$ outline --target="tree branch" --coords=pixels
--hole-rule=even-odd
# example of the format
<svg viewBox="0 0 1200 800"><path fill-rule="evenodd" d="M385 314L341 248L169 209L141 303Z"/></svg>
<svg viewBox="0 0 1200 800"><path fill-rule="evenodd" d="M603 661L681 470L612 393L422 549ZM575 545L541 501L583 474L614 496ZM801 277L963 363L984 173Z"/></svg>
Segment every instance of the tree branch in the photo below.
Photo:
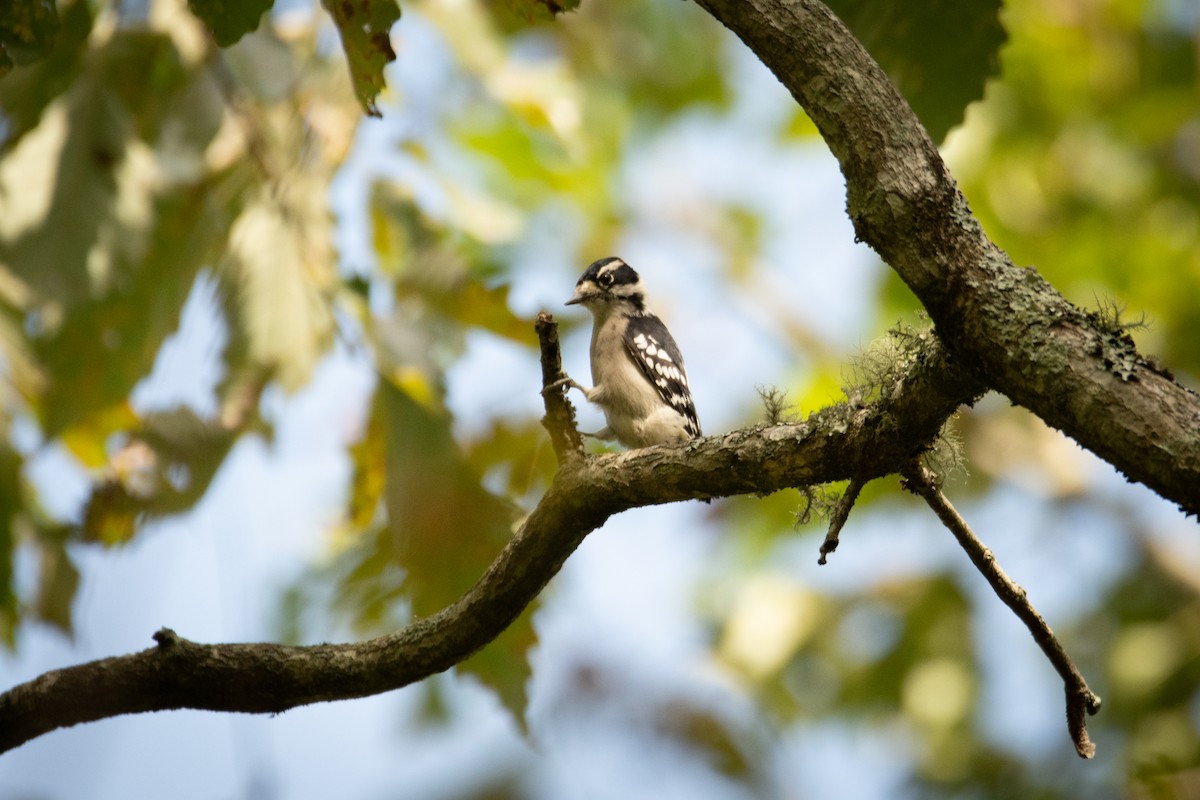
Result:
<svg viewBox="0 0 1200 800"><path fill-rule="evenodd" d="M566 398L566 387L556 391L549 390L551 386L565 375L562 365L557 323L552 315L547 312L540 312L535 321L535 330L538 336L542 371L542 386L546 414L543 420L543 425L549 433L557 459L560 464L573 463L583 457L583 438L577 429L574 408Z"/></svg>
<svg viewBox="0 0 1200 800"><path fill-rule="evenodd" d="M846 180L848 209L858 237L876 250L921 300L950 350L980 381L1024 406L1135 480L1140 481L1190 514L1200 513L1200 396L1177 384L1170 374L1139 354L1128 336L1073 307L1032 268L1020 269L984 234L927 133L888 78L846 27L818 0L697 0L698 4L735 32L781 81L811 117L840 164Z"/></svg>
<svg viewBox="0 0 1200 800"><path fill-rule="evenodd" d="M819 551L818 565L826 565L828 555L836 550L839 544L839 536L858 497L866 482L856 478L851 480L844 493L838 499L830 516L829 526Z"/></svg>
<svg viewBox="0 0 1200 800"><path fill-rule="evenodd" d="M802 422L736 431L674 447L654 447L617 454L565 458L549 490L478 582L456 603L393 634L359 643L288 646L273 644L197 644L164 629L155 634L156 648L52 671L0 695L0 753L58 728L123 714L185 708L272 714L310 703L363 697L396 689L452 667L499 635L543 589L584 538L613 514L638 506L745 493L759 494L857 476L869 479L894 472L927 446L956 407L977 397L981 387L949 358L939 340L929 336L887 398L864 407L842 404L821 410ZM552 319L539 322L544 376L557 376L558 347ZM558 393L546 392L547 418L563 412L554 403L570 404Z"/></svg>
<svg viewBox="0 0 1200 800"><path fill-rule="evenodd" d="M1086 730L1086 716L1098 713L1102 700L1090 690L1086 681L1046 622L1031 604L1024 589L1007 575L997 562L993 553L979 539L936 485L929 470L914 459L902 472L905 488L922 497L954 536L997 595L1026 626L1064 682L1068 727L1077 752L1081 758L1091 758L1095 753L1095 747Z"/></svg>

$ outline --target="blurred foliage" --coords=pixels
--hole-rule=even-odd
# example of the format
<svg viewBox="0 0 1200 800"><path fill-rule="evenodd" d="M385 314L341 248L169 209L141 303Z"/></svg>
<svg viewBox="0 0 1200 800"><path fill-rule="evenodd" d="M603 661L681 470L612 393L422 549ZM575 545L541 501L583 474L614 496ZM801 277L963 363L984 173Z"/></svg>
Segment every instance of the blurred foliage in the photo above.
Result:
<svg viewBox="0 0 1200 800"><path fill-rule="evenodd" d="M52 47L59 28L57 8L53 0L13 0L0 9L0 77L6 74L16 65L30 63L44 57Z"/></svg>
<svg viewBox="0 0 1200 800"><path fill-rule="evenodd" d="M343 0L322 0L322 5L331 15L338 29L349 64L351 78L357 95L367 113L373 116L380 116L375 99L384 86L383 68L396 58L390 40L390 29L400 16L400 10L395 0L358 0L354 2Z"/></svg>
<svg viewBox="0 0 1200 800"><path fill-rule="evenodd" d="M919 2L904 0L831 0L827 4L850 28L885 70L923 122L934 141L941 142L950 130L961 123L966 105L982 97L986 81L999 71L998 52L1006 37L999 16L1001 0L926 0Z"/></svg>
<svg viewBox="0 0 1200 800"><path fill-rule="evenodd" d="M516 301L523 278L589 260L648 228L683 252L713 251L716 268L703 273L727 303L755 309L748 323L797 361L770 413L801 416L847 393L860 402L887 391L904 348L882 343L854 361L837 339L796 314L771 281L772 249L795 220L777 217L781 198L720 194L669 171L650 204L636 196L667 131L764 128L778 158L813 149L815 133L785 95L747 92L749 63L723 28L693 4L666 1L416 0L371 0L280 10L271 3L154 0L142 17L118 2L8 3L0 14L0 638L12 647L21 625L42 620L69 635L83 549L136 541L154 521L194 509L244 439L272 437L263 395L300 390L339 342L376 375L345 448L351 475L326 558L285 594L287 639L308 642L326 630L307 616L318 607L363 636L384 631L452 603L475 581L552 478L554 458L536 418L475 406L467 426L450 413L450 375L480 336L537 359L531 321ZM780 568L796 541L816 558L817 537L792 530L800 499L793 493L713 504L707 521L733 533L696 605L711 637L711 671L754 702L751 721L683 692L631 693L626 672L600 659L582 661L566 678L564 716L597 714L682 752L728 784L761 795L779 752L776 734L835 722L894 738L910 792L920 796L1175 797L1194 792L1200 759L1197 579L1129 511L1092 487L1077 448L1005 403L986 399L957 422L971 478L952 478L951 496L983 499L1002 487L1023 486L1057 510L1087 505L1120 522L1134 546L1124 570L1069 619L1052 620L1107 703L1092 725L1110 767L1076 764L1063 731L1060 751L1036 757L990 733L977 577L943 563L838 591L807 585ZM1021 263L1034 263L1075 301L1151 322L1133 335L1185 378L1200 375L1200 17L1164 0L865 1L832 3L894 77L945 152L984 227ZM221 363L208 407L138 401L197 287L211 288ZM460 669L491 687L519 721L524 716L536 607ZM355 152L368 189L336 210L361 222L367 241L352 257L337 251L330 185ZM34 464L46 453L62 454L88 482L88 496L68 515L45 510L54 488L34 479ZM870 285L868 342L917 307L895 278ZM882 508L899 519L918 507L882 481L867 485L842 538L852 548L856 518ZM388 144L354 150L363 111L398 120ZM404 46L431 61L418 77L384 72ZM819 253L787 252L788 282L798 268L826 269ZM431 680L425 725L453 715ZM747 390L742 422L762 416ZM519 796L506 774L497 796Z"/></svg>
<svg viewBox="0 0 1200 800"><path fill-rule="evenodd" d="M1200 187L1200 67L1196 58L1195 6L1143 0L1074 0L1052 3L1008 2L1001 17L1014 36L1001 53L1003 79L989 84L985 101L968 110L967 125L949 139L947 158L961 186L990 235L1020 264L1034 265L1074 303L1093 308L1114 301L1135 318L1146 312L1149 328L1132 334L1143 348L1158 355L1177 372L1200 376L1200 303ZM894 283L889 293L891 308L912 307L906 291Z"/></svg>
<svg viewBox="0 0 1200 800"><path fill-rule="evenodd" d="M273 4L273 0L253 0L238 2L227 2L227 0L188 0L188 6L191 12L202 21L211 32L217 45L224 47L234 44L244 35L257 29L263 14L267 12Z"/></svg>

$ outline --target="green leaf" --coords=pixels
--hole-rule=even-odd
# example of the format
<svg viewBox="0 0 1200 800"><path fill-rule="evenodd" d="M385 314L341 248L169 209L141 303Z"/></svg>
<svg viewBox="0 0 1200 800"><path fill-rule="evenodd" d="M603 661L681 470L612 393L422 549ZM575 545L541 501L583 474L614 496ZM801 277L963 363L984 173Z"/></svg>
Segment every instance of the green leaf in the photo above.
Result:
<svg viewBox="0 0 1200 800"><path fill-rule="evenodd" d="M67 317L54 337L37 343L37 350L51 380L43 399L42 412L44 430L51 437L103 410L124 402L135 385L150 371L162 341L177 328L184 303L200 269L231 226L216 196L216 185L204 184L162 197L155 207L155 225L141 259L119 263L120 280L102 299L76 307Z"/></svg>
<svg viewBox="0 0 1200 800"><path fill-rule="evenodd" d="M510 537L514 511L510 505L485 490L460 453L452 437L450 416L436 407L436 400L410 380L402 389L389 381L381 382L376 397L376 411L381 417L386 453L385 503L394 552L409 571L409 587L416 615L429 615L456 600L472 585Z"/></svg>
<svg viewBox="0 0 1200 800"><path fill-rule="evenodd" d="M47 105L67 89L78 74L93 22L90 4L81 0L67 6L55 45L46 58L28 66L14 70L0 81L0 107L6 122L0 144L0 155L7 153L31 130L36 127Z"/></svg>
<svg viewBox="0 0 1200 800"><path fill-rule="evenodd" d="M258 28L261 18L273 6L273 0L188 0L188 6L192 13L201 20L211 32L216 43L223 48L234 44L246 34Z"/></svg>
<svg viewBox="0 0 1200 800"><path fill-rule="evenodd" d="M640 120L665 122L673 115L706 106L726 107L732 98L729 61L720 55L725 48L727 31L713 17L694 4L641 0L637 2L593 3L580 21L573 20L569 31L575 72L587 81L589 113L584 126L590 127L628 126L632 120L623 117L635 113Z"/></svg>
<svg viewBox="0 0 1200 800"><path fill-rule="evenodd" d="M375 246L384 269L397 273L396 296L417 299L424 308L437 314L436 319L444 323L442 344L459 338L464 328L479 328L519 343L533 346L533 320L520 317L512 312L508 303L509 287L505 284L488 287L503 271L490 256L486 247L454 230L449 230L430 218L409 198L400 196L379 183L373 189L370 208L374 225Z"/></svg>
<svg viewBox="0 0 1200 800"><path fill-rule="evenodd" d="M37 132L39 141L17 151L6 162L5 196L0 197L0 213L9 219L28 217L50 187L48 206L43 214L25 227L16 226L12 236L0 236L0 260L31 288L38 300L52 298L63 307L69 307L92 296L92 281L87 269L87 258L103 227L111 222L117 190L116 169L124 158L131 122L117 100L94 73L83 77L71 91L65 115L45 119ZM55 160L38 151L48 149L65 125L65 138ZM16 184L24 181L30 188L22 193ZM31 326L37 333L41 320L34 320Z"/></svg>
<svg viewBox="0 0 1200 800"><path fill-rule="evenodd" d="M191 77L200 73L189 73L173 40L168 34L146 30L129 30L116 33L96 55L89 65L99 82L119 101L122 110L128 117L133 135L147 144L157 144L164 124L185 122L191 114L212 116L209 109L180 109L175 101L188 85Z"/></svg>
<svg viewBox="0 0 1200 800"><path fill-rule="evenodd" d="M9 154L4 163L4 196L0 198L0 213L9 223L0 238L0 259L33 290L35 303L47 303L47 317L30 321L35 334L54 334L57 317L79 303L92 301L121 279L116 261L136 258L148 225L142 213L128 213L153 202L152 191L158 177L150 159L128 160L128 151L135 136L152 140L165 122L167 110L181 110L168 101L189 86L178 55L168 36L140 31L118 32L99 50L88 56L86 67L67 96L62 112L43 119L29 145Z"/></svg>
<svg viewBox="0 0 1200 800"><path fill-rule="evenodd" d="M400 18L400 9L395 0L322 0L322 6L331 14L338 29L349 66L351 79L357 96L366 113L371 116L381 116L375 99L385 86L384 67L396 58L389 36L390 27Z"/></svg>
<svg viewBox="0 0 1200 800"><path fill-rule="evenodd" d="M890 76L924 124L934 141L939 143L952 128L961 122L967 105L982 97L985 81L999 71L998 52L1006 37L999 15L1002 0L828 0L827 4L851 29Z"/></svg>
<svg viewBox="0 0 1200 800"><path fill-rule="evenodd" d="M15 65L29 64L42 58L52 49L59 27L59 18L54 0L10 0L0 7L0 77L4 77Z"/></svg>
<svg viewBox="0 0 1200 800"><path fill-rule="evenodd" d="M111 458L106 478L95 487L84 512L83 530L86 539L112 545L126 541L134 535L137 523L144 519L177 514L190 510L204 495L241 431L199 417L186 406L147 415L137 430L130 433L127 443Z"/></svg>
<svg viewBox="0 0 1200 800"><path fill-rule="evenodd" d="M72 635L72 604L79 584L80 576L66 549L66 532L61 530L51 539L42 541L40 551L40 575L34 608L35 616L42 621L52 625L68 635Z"/></svg>
<svg viewBox="0 0 1200 800"><path fill-rule="evenodd" d="M580 4L580 0L485 0L485 7L504 28L512 28L537 22L552 20L557 14L576 10Z"/></svg>
<svg viewBox="0 0 1200 800"><path fill-rule="evenodd" d="M512 715L514 720L524 732L526 726L525 710L528 700L528 683L532 673L528 658L529 652L537 642L532 620L537 604L533 603L491 643L458 665L459 672L473 676L497 693L502 704Z"/></svg>
<svg viewBox="0 0 1200 800"><path fill-rule="evenodd" d="M406 587L415 616L425 616L452 604L475 583L511 536L514 512L511 505L485 490L462 456L452 436L450 418L429 394L420 402L421 389L401 388L384 380L377 390L374 412L380 416L386 449L385 503L392 554L406 569ZM535 640L529 608L496 641L461 666L494 689L519 721L524 718L525 688L530 672L526 655Z"/></svg>

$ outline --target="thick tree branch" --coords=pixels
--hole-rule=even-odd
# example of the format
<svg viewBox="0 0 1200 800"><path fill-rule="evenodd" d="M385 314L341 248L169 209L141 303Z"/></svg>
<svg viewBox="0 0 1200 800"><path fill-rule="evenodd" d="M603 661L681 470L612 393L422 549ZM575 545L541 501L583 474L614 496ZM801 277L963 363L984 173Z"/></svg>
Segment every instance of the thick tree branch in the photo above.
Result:
<svg viewBox="0 0 1200 800"><path fill-rule="evenodd" d="M138 653L52 671L0 695L0 753L57 728L129 713L186 708L271 714L314 702L356 698L396 689L452 667L498 636L538 594L587 535L613 514L634 507L690 499L772 491L858 476L868 478L894 473L926 447L951 412L980 393L980 385L953 364L936 338L929 337L885 400L861 407L844 404L821 410L804 422L743 430L694 441L681 447L658 447L586 458L567 454L550 489L476 585L456 603L393 634L354 644L291 646L271 644L196 644L165 629L154 635L159 645ZM555 323L548 318L539 322L544 376L555 378L558 350ZM562 394L546 392L547 417L561 413Z"/></svg>
<svg viewBox="0 0 1200 800"><path fill-rule="evenodd" d="M1030 410L1121 470L1192 514L1200 513L1200 398L1136 351L1131 339L1072 306L1033 269L1020 269L984 234L922 125L879 67L842 23L818 0L696 0L744 41L784 84L811 117L841 165L847 184L848 210L859 238L873 247L919 297L950 350L980 381Z"/></svg>

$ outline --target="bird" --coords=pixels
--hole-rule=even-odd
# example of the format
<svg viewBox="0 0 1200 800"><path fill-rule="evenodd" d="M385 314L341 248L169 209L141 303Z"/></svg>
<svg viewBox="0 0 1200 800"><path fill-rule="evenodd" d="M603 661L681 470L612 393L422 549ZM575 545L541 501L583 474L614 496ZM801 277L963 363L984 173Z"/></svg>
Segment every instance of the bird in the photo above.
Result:
<svg viewBox="0 0 1200 800"><path fill-rule="evenodd" d="M619 257L606 257L591 263L576 283L575 292L565 305L581 305L593 315L590 357L593 386L587 389L566 375L547 389L565 385L579 390L603 411L607 425L600 431L584 435L604 440L615 440L630 450L662 444L680 444L702 435L680 350L664 322L647 307L644 285L638 273Z"/></svg>

